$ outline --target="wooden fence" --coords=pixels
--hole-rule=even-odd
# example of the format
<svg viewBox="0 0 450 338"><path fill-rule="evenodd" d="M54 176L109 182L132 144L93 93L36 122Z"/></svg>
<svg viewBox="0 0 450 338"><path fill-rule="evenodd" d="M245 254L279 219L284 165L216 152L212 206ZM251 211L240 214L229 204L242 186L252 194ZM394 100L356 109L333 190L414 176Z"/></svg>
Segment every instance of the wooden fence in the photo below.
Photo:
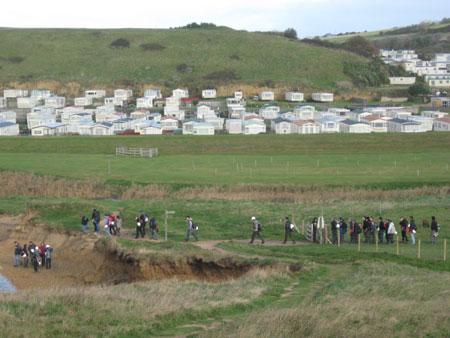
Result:
<svg viewBox="0 0 450 338"><path fill-rule="evenodd" d="M135 148L120 147L116 148L116 155L119 156L144 157L148 157L150 158L158 155L158 148Z"/></svg>

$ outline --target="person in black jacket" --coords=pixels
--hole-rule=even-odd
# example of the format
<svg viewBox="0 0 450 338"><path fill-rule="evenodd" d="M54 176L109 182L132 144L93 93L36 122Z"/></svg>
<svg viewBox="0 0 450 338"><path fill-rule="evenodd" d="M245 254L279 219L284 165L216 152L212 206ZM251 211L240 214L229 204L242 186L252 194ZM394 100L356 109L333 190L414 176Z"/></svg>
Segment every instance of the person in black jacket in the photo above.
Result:
<svg viewBox="0 0 450 338"><path fill-rule="evenodd" d="M363 229L364 233L365 243L369 243L370 240L372 236L371 231L372 225L370 221L369 217L363 217Z"/></svg>
<svg viewBox="0 0 450 338"><path fill-rule="evenodd" d="M340 232L340 242L343 243L344 243L344 236L346 233L348 229L347 223L345 221L342 217L339 218Z"/></svg>
<svg viewBox="0 0 450 338"><path fill-rule="evenodd" d="M294 239L293 240L291 225L292 224L287 216L286 218L285 216L285 238L283 243L281 244L286 244L288 237L291 239L293 244L295 244L296 243Z"/></svg>
<svg viewBox="0 0 450 338"><path fill-rule="evenodd" d="M100 212L98 210L94 209L92 211L92 222L94 226L94 232L96 233L100 233L100 225L99 227L100 221Z"/></svg>
<svg viewBox="0 0 450 338"><path fill-rule="evenodd" d="M138 239L139 237L140 234L142 239L143 237L144 239L143 229L140 217L135 217L136 227L136 235L135 239Z"/></svg>
<svg viewBox="0 0 450 338"><path fill-rule="evenodd" d="M16 240L14 243L14 267L19 267L17 266L21 265L21 260L20 258L22 253L22 249L20 245Z"/></svg>
<svg viewBox="0 0 450 338"><path fill-rule="evenodd" d="M157 224L156 220L155 220L153 215L151 215L149 222L149 226L151 230L151 239L155 239L157 240L159 239L157 231Z"/></svg>
<svg viewBox="0 0 450 338"><path fill-rule="evenodd" d="M407 234L406 233L408 229L408 224L407 220L403 217L400 218L400 223L399 223L401 227L402 239L402 243L408 242Z"/></svg>
<svg viewBox="0 0 450 338"><path fill-rule="evenodd" d="M39 248L36 246L34 246L30 248L31 262L35 272L37 273L38 272L38 268L40 264L41 260L40 259Z"/></svg>
<svg viewBox="0 0 450 338"><path fill-rule="evenodd" d="M436 244L436 239L438 235L439 228L439 224L437 222L434 215L433 217L432 215L431 230L431 244Z"/></svg>
<svg viewBox="0 0 450 338"><path fill-rule="evenodd" d="M415 234L417 231L417 227L415 223L413 216L410 216L409 228L411 239L411 244L414 245L415 243Z"/></svg>
<svg viewBox="0 0 450 338"><path fill-rule="evenodd" d="M81 226L82 224L81 230L83 234L87 234L87 231L86 230L88 226L89 221L87 217L83 215L82 217L81 215Z"/></svg>
<svg viewBox="0 0 450 338"><path fill-rule="evenodd" d="M378 228L378 237L379 243L383 243L383 240L384 234L387 229L385 228L385 224L382 218L383 217L379 217Z"/></svg>
<svg viewBox="0 0 450 338"><path fill-rule="evenodd" d="M141 210L140 213L140 217L142 228L142 232L145 236L146 232L146 225L148 221L149 220L147 215Z"/></svg>
<svg viewBox="0 0 450 338"><path fill-rule="evenodd" d="M316 243L317 241L317 229L318 219L316 218L314 218L312 222L313 232L313 242Z"/></svg>
<svg viewBox="0 0 450 338"><path fill-rule="evenodd" d="M331 223L332 241L332 243L335 244L337 244L338 240L337 239L337 223L336 221L332 216L330 221Z"/></svg>

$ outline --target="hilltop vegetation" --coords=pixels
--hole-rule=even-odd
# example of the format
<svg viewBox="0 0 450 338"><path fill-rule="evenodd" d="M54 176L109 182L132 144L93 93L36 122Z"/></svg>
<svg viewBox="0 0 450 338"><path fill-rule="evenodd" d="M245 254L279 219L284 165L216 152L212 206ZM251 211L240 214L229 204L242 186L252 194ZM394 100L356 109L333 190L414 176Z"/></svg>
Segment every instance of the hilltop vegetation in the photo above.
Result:
<svg viewBox="0 0 450 338"><path fill-rule="evenodd" d="M438 22L424 22L417 24L404 27L397 27L390 29L376 31L357 33L356 32L341 34L337 36L327 38L325 40L333 43L342 44L351 39L357 36L363 37L373 42L378 48L399 49L415 49L423 59L430 59L434 53L447 52L450 50L450 19L445 18Z"/></svg>
<svg viewBox="0 0 450 338"><path fill-rule="evenodd" d="M336 81L345 81L350 79L343 71L343 62L364 62L364 59L345 51L337 51L310 45L282 36L233 30L225 27L203 27L205 28L153 29L123 29L109 30L77 29L0 29L0 79L2 84L14 81L31 82L50 80L65 82L73 82L86 86L102 85L107 86L128 86L133 88L145 83L171 87L187 84L191 87L211 84L218 85L235 81L259 86L268 80L285 83L294 89L299 86L324 87L333 87Z"/></svg>

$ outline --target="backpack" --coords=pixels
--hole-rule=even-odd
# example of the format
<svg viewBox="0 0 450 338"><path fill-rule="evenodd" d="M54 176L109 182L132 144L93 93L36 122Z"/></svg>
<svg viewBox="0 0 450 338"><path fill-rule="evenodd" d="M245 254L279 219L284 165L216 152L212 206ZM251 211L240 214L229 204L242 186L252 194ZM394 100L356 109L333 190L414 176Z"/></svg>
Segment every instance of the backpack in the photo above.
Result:
<svg viewBox="0 0 450 338"><path fill-rule="evenodd" d="M46 250L45 253L45 258L51 258L51 254L50 250Z"/></svg>
<svg viewBox="0 0 450 338"><path fill-rule="evenodd" d="M258 222L258 223L257 227L258 231L262 231L262 227L261 223Z"/></svg>

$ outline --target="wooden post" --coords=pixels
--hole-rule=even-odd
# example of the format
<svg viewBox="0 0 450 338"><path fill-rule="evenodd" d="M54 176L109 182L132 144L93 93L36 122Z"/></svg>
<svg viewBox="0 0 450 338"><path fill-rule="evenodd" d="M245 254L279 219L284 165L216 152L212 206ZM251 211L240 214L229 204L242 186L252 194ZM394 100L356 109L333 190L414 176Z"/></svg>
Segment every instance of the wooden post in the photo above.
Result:
<svg viewBox="0 0 450 338"><path fill-rule="evenodd" d="M360 252L361 244L361 235L359 232L358 237L358 252Z"/></svg>
<svg viewBox="0 0 450 338"><path fill-rule="evenodd" d="M399 254L399 238L397 234L396 241L396 253L398 257Z"/></svg>
<svg viewBox="0 0 450 338"><path fill-rule="evenodd" d="M376 244L376 251L378 254L378 236L375 236Z"/></svg>
<svg viewBox="0 0 450 338"><path fill-rule="evenodd" d="M304 231L304 220L302 220L302 234L306 233Z"/></svg>
<svg viewBox="0 0 450 338"><path fill-rule="evenodd" d="M340 233L341 229L339 227L337 230L338 247L340 247L340 236L341 238Z"/></svg>
<svg viewBox="0 0 450 338"><path fill-rule="evenodd" d="M165 210L165 241L167 242L168 224L167 219L168 221L168 215L170 214L174 214L175 212L176 211L171 211Z"/></svg>
<svg viewBox="0 0 450 338"><path fill-rule="evenodd" d="M325 227L324 231L325 229L325 244L328 244L328 227Z"/></svg>
<svg viewBox="0 0 450 338"><path fill-rule="evenodd" d="M419 238L418 243L418 259L422 258L421 257L421 241Z"/></svg>
<svg viewBox="0 0 450 338"><path fill-rule="evenodd" d="M446 257L447 245L447 239L444 239L444 249L443 256L443 260L446 261Z"/></svg>

